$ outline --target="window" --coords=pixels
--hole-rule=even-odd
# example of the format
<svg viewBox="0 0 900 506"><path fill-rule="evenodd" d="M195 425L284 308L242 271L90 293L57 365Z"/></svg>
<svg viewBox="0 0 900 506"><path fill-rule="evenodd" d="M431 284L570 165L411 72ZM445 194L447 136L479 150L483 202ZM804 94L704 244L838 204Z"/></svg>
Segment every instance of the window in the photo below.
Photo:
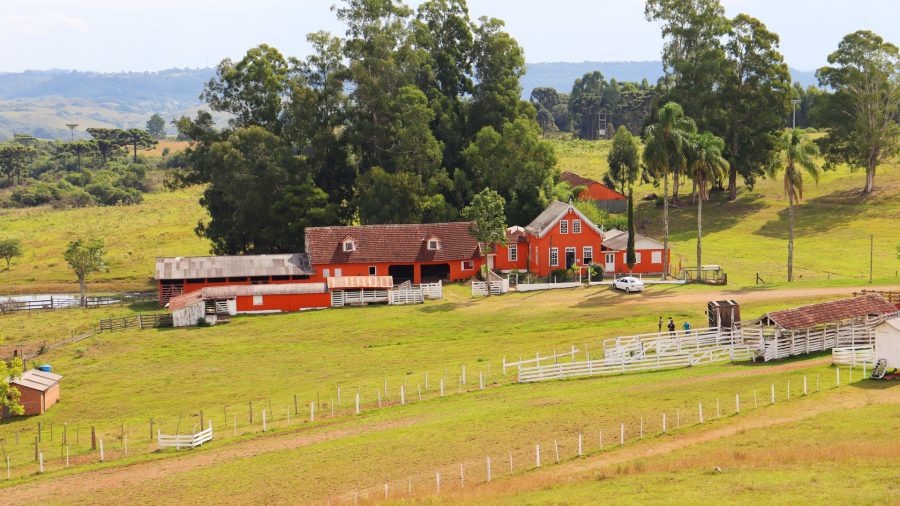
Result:
<svg viewBox="0 0 900 506"><path fill-rule="evenodd" d="M517 245L512 245L508 247L508 260L511 262L516 262L517 260Z"/></svg>
<svg viewBox="0 0 900 506"><path fill-rule="evenodd" d="M226 278L207 278L207 283L221 283L226 282Z"/></svg>
<svg viewBox="0 0 900 506"><path fill-rule="evenodd" d="M437 250L440 248L439 241L436 239L430 239L428 242L428 250L433 250L431 251Z"/></svg>
<svg viewBox="0 0 900 506"><path fill-rule="evenodd" d="M473 270L474 268L474 262L470 260L467 260L462 262L462 270Z"/></svg>
<svg viewBox="0 0 900 506"><path fill-rule="evenodd" d="M369 276L375 276L377 272L377 270L376 266L369 266L368 269Z"/></svg>
<svg viewBox="0 0 900 506"><path fill-rule="evenodd" d="M351 252L356 251L355 242L356 241L350 240L345 240L343 243L343 251L346 252Z"/></svg>
<svg viewBox="0 0 900 506"><path fill-rule="evenodd" d="M593 261L593 250L592 246L583 246L583 261L584 265L590 265Z"/></svg>
<svg viewBox="0 0 900 506"><path fill-rule="evenodd" d="M653 251L651 254L651 259L652 263L658 264L662 263L662 252L660 251Z"/></svg>
<svg viewBox="0 0 900 506"><path fill-rule="evenodd" d="M572 230L573 234L580 234L582 230L581 229L581 220L573 220L572 225Z"/></svg>
<svg viewBox="0 0 900 506"><path fill-rule="evenodd" d="M253 305L255 306L259 306L263 305L263 296L261 295L254 295L253 298Z"/></svg>
<svg viewBox="0 0 900 506"><path fill-rule="evenodd" d="M640 264L641 262L641 253L639 252L635 252L635 260L636 264ZM626 254L627 256L627 253Z"/></svg>
<svg viewBox="0 0 900 506"><path fill-rule="evenodd" d="M271 279L273 281L286 281L291 279L291 276L287 275L280 275L276 276L272 276Z"/></svg>
<svg viewBox="0 0 900 506"><path fill-rule="evenodd" d="M562 234L568 234L568 220L561 220L559 224L559 233Z"/></svg>
<svg viewBox="0 0 900 506"><path fill-rule="evenodd" d="M607 253L605 256L605 260L606 264L610 265L615 263L614 258L614 253Z"/></svg>
<svg viewBox="0 0 900 506"><path fill-rule="evenodd" d="M330 277L330 269L326 269L328 268L324 269L323 270L323 277L326 278Z"/></svg>
<svg viewBox="0 0 900 506"><path fill-rule="evenodd" d="M549 252L550 266L558 266L558 248L553 247L555 248L550 248Z"/></svg>
<svg viewBox="0 0 900 506"><path fill-rule="evenodd" d="M335 277L341 277L342 275L342 269L340 268L336 268L335 271Z"/></svg>
<svg viewBox="0 0 900 506"><path fill-rule="evenodd" d="M291 280L305 280L309 279L309 276L307 275L292 275L290 276Z"/></svg>
<svg viewBox="0 0 900 506"><path fill-rule="evenodd" d="M228 280L228 282L244 282L248 281L248 277L229 277Z"/></svg>
<svg viewBox="0 0 900 506"><path fill-rule="evenodd" d="M255 276L250 278L250 279L251 284L259 285L260 284L269 284L270 280L271 279L267 276Z"/></svg>

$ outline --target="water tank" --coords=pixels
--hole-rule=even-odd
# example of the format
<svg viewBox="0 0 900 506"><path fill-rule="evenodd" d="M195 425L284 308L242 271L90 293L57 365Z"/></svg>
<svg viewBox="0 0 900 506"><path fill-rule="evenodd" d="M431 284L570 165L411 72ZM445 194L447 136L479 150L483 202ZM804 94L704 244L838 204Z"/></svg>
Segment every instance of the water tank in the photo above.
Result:
<svg viewBox="0 0 900 506"><path fill-rule="evenodd" d="M38 366L37 369L44 372L52 372L52 368L51 365L47 364L45 364Z"/></svg>

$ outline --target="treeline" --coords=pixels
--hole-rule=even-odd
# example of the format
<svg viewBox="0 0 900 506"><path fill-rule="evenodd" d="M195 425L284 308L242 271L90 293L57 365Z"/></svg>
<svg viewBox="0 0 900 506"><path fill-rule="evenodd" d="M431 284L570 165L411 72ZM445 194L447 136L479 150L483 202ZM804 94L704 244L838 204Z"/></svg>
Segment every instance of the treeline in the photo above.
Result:
<svg viewBox="0 0 900 506"><path fill-rule="evenodd" d="M147 166L138 156L138 151L152 148L157 142L147 131L137 129L87 128L92 139L67 142L41 140L28 135L16 135L11 141L0 144L0 187L9 188L8 196L0 200L0 206L27 207L51 204L61 207L83 207L93 205L114 205L139 203L143 200L142 193L148 189L146 178Z"/></svg>
<svg viewBox="0 0 900 506"><path fill-rule="evenodd" d="M181 184L208 183L201 201L211 218L197 225L197 232L210 240L216 253L251 253L303 250L305 226L362 223L405 223L455 221L474 195L489 187L505 199L506 223L528 223L554 198L569 199L568 185L557 185L556 157L551 145L541 139L534 106L521 98L520 78L525 70L523 49L504 29L500 19L470 19L465 0L428 0L415 10L391 0L347 0L334 10L347 29L341 38L321 31L307 36L313 53L305 59L285 57L275 48L263 44L250 50L240 61L223 60L201 96L212 110L230 114L229 128L217 131L207 111L176 122L179 133L195 142L184 155L185 169L180 175Z"/></svg>

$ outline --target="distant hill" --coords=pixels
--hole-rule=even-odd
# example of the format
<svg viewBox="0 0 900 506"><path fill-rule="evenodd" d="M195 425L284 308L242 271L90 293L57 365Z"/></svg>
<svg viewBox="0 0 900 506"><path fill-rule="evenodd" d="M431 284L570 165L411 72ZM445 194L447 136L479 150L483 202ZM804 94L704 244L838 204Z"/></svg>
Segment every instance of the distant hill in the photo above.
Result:
<svg viewBox="0 0 900 506"><path fill-rule="evenodd" d="M119 128L142 127L151 114L160 113L168 120L186 114L191 114L202 105L199 96L203 86L214 74L214 68L197 69L171 69L155 72L99 73L61 70L29 71L17 73L0 73L0 139L10 138L13 133L27 133L46 139L67 138L71 135L66 123L77 123L76 136L86 136L84 130L89 127L114 127ZM663 75L660 61L639 62L528 63L526 76L522 79L523 96L527 98L534 87L547 86L566 92L570 91L575 79L597 69L608 79L638 82L645 78L654 83ZM816 84L814 73L791 69L792 77L805 85Z"/></svg>
<svg viewBox="0 0 900 506"><path fill-rule="evenodd" d="M663 75L662 63L658 61L635 61L633 62L563 62L531 63L527 65L527 73L522 80L523 94L525 98L529 96L533 88L545 86L552 87L562 92L569 92L575 80L587 73L597 70L601 72L607 80L613 78L619 81L639 82L645 78L653 84ZM817 84L814 71L803 71L791 68L790 71L793 81L799 81L804 87Z"/></svg>

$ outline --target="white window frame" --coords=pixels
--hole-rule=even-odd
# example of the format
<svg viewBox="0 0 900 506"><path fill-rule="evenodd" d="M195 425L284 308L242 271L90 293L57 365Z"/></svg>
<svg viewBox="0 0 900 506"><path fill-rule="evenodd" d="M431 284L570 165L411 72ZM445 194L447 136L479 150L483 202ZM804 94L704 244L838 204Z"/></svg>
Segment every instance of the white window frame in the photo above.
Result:
<svg viewBox="0 0 900 506"><path fill-rule="evenodd" d="M576 219L572 221L572 233L575 234L580 234L582 231L581 224L581 220Z"/></svg>
<svg viewBox="0 0 900 506"><path fill-rule="evenodd" d="M470 260L465 260L461 262L461 269L465 271L470 270L474 270L474 261Z"/></svg>
<svg viewBox="0 0 900 506"><path fill-rule="evenodd" d="M588 265L593 262L593 246L584 246L582 253L582 260L585 265ZM587 259L590 258L590 260Z"/></svg>
<svg viewBox="0 0 900 506"><path fill-rule="evenodd" d="M651 254L651 263L658 264L662 263L662 251L652 251Z"/></svg>
<svg viewBox="0 0 900 506"><path fill-rule="evenodd" d="M326 268L324 269L323 270L323 277L326 278L330 277L330 269Z"/></svg>
<svg viewBox="0 0 900 506"><path fill-rule="evenodd" d="M427 246L428 250L435 251L440 249L440 243L438 239L429 239L428 242Z"/></svg>
<svg viewBox="0 0 900 506"><path fill-rule="evenodd" d="M553 247L549 249L549 261L551 267L559 267L559 261L558 254L559 252L557 247Z"/></svg>
<svg viewBox="0 0 900 506"><path fill-rule="evenodd" d="M516 262L518 259L518 252L517 245L512 245L508 246L508 261L512 262Z"/></svg>
<svg viewBox="0 0 900 506"><path fill-rule="evenodd" d="M559 233L562 234L568 234L568 220L560 220L559 225Z"/></svg>
<svg viewBox="0 0 900 506"><path fill-rule="evenodd" d="M347 240L343 242L343 251L346 252L352 252L356 251L355 241L349 240Z"/></svg>
<svg viewBox="0 0 900 506"><path fill-rule="evenodd" d="M335 268L335 277L341 277L342 275L342 269L340 268Z"/></svg>
<svg viewBox="0 0 900 506"><path fill-rule="evenodd" d="M641 262L641 252L635 252L635 262L636 264L640 264ZM626 254L627 256L627 253Z"/></svg>
<svg viewBox="0 0 900 506"><path fill-rule="evenodd" d="M369 276L376 276L377 274L377 266L369 266L368 269Z"/></svg>
<svg viewBox="0 0 900 506"><path fill-rule="evenodd" d="M609 263L615 264L614 253L606 253L605 256L604 261L605 259L605 264L611 264Z"/></svg>
<svg viewBox="0 0 900 506"><path fill-rule="evenodd" d="M259 306L263 305L264 301L263 295L253 295L253 306Z"/></svg>

